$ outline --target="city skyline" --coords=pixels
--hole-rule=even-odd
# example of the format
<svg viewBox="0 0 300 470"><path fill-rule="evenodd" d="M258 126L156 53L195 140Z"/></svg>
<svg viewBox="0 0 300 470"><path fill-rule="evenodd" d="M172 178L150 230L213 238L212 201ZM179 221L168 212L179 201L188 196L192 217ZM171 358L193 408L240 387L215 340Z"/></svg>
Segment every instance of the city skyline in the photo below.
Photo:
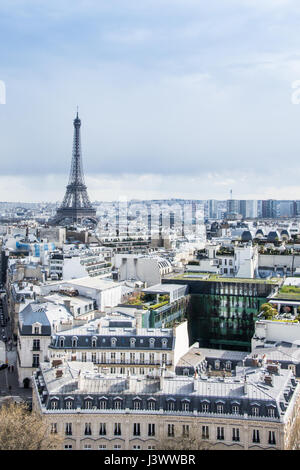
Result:
<svg viewBox="0 0 300 470"><path fill-rule="evenodd" d="M0 7L0 47L1 59L0 78L6 85L6 104L0 105L2 171L0 178L0 200L47 201L62 201L67 180L71 154L70 135L72 131L71 121L78 105L82 119L82 134L84 169L91 199L107 201L118 198L137 199L161 199L182 197L188 199L227 199L231 188L236 199L300 199L299 175L300 143L297 138L300 119L300 108L293 103L294 85L300 77L298 28L300 16L300 6L294 1L244 1L228 0L221 5L215 0L204 6L193 0L131 2L78 2L75 6L68 1L62 4L55 1L40 8L37 1L16 0Z"/></svg>

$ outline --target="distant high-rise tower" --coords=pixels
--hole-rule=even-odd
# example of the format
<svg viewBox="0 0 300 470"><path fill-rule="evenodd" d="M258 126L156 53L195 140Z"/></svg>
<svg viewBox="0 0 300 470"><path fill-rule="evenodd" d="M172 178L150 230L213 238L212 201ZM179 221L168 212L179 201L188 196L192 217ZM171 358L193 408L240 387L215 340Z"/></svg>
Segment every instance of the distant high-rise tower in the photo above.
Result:
<svg viewBox="0 0 300 470"><path fill-rule="evenodd" d="M72 156L71 169L69 178L69 182L67 186L65 196L61 205L57 210L57 214L54 222L59 223L66 219L72 222L80 222L84 219L88 219L96 224L96 211L93 207L89 199L87 192L87 188L84 182L84 177L83 173L81 152L80 131L81 121L78 116L78 111L77 115L73 122L74 128L73 151Z"/></svg>

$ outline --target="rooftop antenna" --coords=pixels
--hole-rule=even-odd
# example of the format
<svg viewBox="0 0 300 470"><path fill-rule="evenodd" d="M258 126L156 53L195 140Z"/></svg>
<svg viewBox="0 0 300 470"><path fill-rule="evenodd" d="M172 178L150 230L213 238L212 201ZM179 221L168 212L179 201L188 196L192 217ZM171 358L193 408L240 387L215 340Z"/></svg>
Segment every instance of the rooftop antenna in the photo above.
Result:
<svg viewBox="0 0 300 470"><path fill-rule="evenodd" d="M232 201L232 189L230 189L230 198Z"/></svg>

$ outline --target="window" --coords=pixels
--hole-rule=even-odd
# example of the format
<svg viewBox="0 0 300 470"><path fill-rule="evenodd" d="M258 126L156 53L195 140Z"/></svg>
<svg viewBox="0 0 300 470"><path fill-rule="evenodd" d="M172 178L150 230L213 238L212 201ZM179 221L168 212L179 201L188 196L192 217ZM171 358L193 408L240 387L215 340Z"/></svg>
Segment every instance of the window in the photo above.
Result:
<svg viewBox="0 0 300 470"><path fill-rule="evenodd" d="M101 363L106 363L106 353L101 353Z"/></svg>
<svg viewBox="0 0 300 470"><path fill-rule="evenodd" d="M111 354L111 361L114 362L116 361L116 354L117 353L113 352Z"/></svg>
<svg viewBox="0 0 300 470"><path fill-rule="evenodd" d="M148 426L148 436L155 436L155 424L149 423Z"/></svg>
<svg viewBox="0 0 300 470"><path fill-rule="evenodd" d="M268 417L274 418L275 416L275 409L273 408L268 408Z"/></svg>
<svg viewBox="0 0 300 470"><path fill-rule="evenodd" d="M156 404L154 400L149 400L148 403L148 410L155 410L156 406L155 406Z"/></svg>
<svg viewBox="0 0 300 470"><path fill-rule="evenodd" d="M240 441L240 437L239 428L233 428L232 431L232 441Z"/></svg>
<svg viewBox="0 0 300 470"><path fill-rule="evenodd" d="M92 448L93 447L89 444L85 444L84 446L84 450L91 450Z"/></svg>
<svg viewBox="0 0 300 470"><path fill-rule="evenodd" d="M73 407L73 401L71 400L67 400L65 403L65 408L68 409L72 409Z"/></svg>
<svg viewBox="0 0 300 470"><path fill-rule="evenodd" d="M65 434L70 436L71 434L72 436L72 423L66 423L65 426Z"/></svg>
<svg viewBox="0 0 300 470"><path fill-rule="evenodd" d="M52 401L51 402L51 409L58 409L58 401L56 400Z"/></svg>
<svg viewBox="0 0 300 470"><path fill-rule="evenodd" d="M202 426L202 439L209 439L209 427L207 426Z"/></svg>
<svg viewBox="0 0 300 470"><path fill-rule="evenodd" d="M136 340L135 338L130 338L130 346L133 347L135 346Z"/></svg>
<svg viewBox="0 0 300 470"><path fill-rule="evenodd" d="M35 339L34 341L33 339L33 350L35 351L39 351L40 349L40 341L39 339Z"/></svg>
<svg viewBox="0 0 300 470"><path fill-rule="evenodd" d="M64 346L64 338L60 338L59 343L60 347L63 348Z"/></svg>
<svg viewBox="0 0 300 470"><path fill-rule="evenodd" d="M224 427L217 427L217 440L224 440Z"/></svg>
<svg viewBox="0 0 300 470"><path fill-rule="evenodd" d="M99 404L99 408L102 409L106 409L107 407L107 401L105 400L100 400Z"/></svg>
<svg viewBox="0 0 300 470"><path fill-rule="evenodd" d="M167 363L167 354L163 353L162 356L162 363L165 364Z"/></svg>
<svg viewBox="0 0 300 470"><path fill-rule="evenodd" d="M140 445L133 445L133 450L140 450L141 449Z"/></svg>
<svg viewBox="0 0 300 470"><path fill-rule="evenodd" d="M86 362L87 357L85 352L82 352L82 362Z"/></svg>
<svg viewBox="0 0 300 470"><path fill-rule="evenodd" d="M114 450L120 450L121 449L121 445L114 445Z"/></svg>
<svg viewBox="0 0 300 470"><path fill-rule="evenodd" d="M34 329L34 334L40 334L40 327L39 326L35 326Z"/></svg>
<svg viewBox="0 0 300 470"><path fill-rule="evenodd" d="M232 366L231 361L227 361L225 365L226 369L227 370L231 370L231 364Z"/></svg>
<svg viewBox="0 0 300 470"><path fill-rule="evenodd" d="M257 406L253 406L252 409L252 415L255 416L259 416L259 408Z"/></svg>
<svg viewBox="0 0 300 470"><path fill-rule="evenodd" d="M232 408L232 414L236 414L235 415L239 414L239 406L237 405L233 405Z"/></svg>
<svg viewBox="0 0 300 470"><path fill-rule="evenodd" d="M72 340L72 347L75 348L77 347L77 337L73 337Z"/></svg>
<svg viewBox="0 0 300 470"><path fill-rule="evenodd" d="M58 433L57 432L57 423L51 423L51 430L50 432L54 434Z"/></svg>
<svg viewBox="0 0 300 470"><path fill-rule="evenodd" d="M188 402L182 402L182 411L189 411L190 405Z"/></svg>
<svg viewBox="0 0 300 470"><path fill-rule="evenodd" d="M95 363L97 362L96 355L96 353L92 353L92 362Z"/></svg>
<svg viewBox="0 0 300 470"><path fill-rule="evenodd" d="M185 437L189 437L189 425L183 425L182 428L182 436Z"/></svg>
<svg viewBox="0 0 300 470"><path fill-rule="evenodd" d="M260 441L260 439L259 430L255 429L253 431L252 442L255 443L259 443Z"/></svg>
<svg viewBox="0 0 300 470"><path fill-rule="evenodd" d="M215 369L218 369L216 370L220 369L220 362L221 361L217 360L215 362Z"/></svg>
<svg viewBox="0 0 300 470"><path fill-rule="evenodd" d="M125 353L123 352L121 352L120 357L120 362L124 364L125 362Z"/></svg>
<svg viewBox="0 0 300 470"><path fill-rule="evenodd" d="M165 338L163 339L162 340L162 347L165 348L167 347L167 339Z"/></svg>
<svg viewBox="0 0 300 470"><path fill-rule="evenodd" d="M68 444L67 444L63 447L67 450L71 450L72 449L72 445Z"/></svg>
<svg viewBox="0 0 300 470"><path fill-rule="evenodd" d="M143 364L144 364L145 360L145 355L146 354L142 353L140 355L140 363Z"/></svg>
<svg viewBox="0 0 300 470"><path fill-rule="evenodd" d="M115 400L114 405L114 409L120 409L122 408L122 404L121 400Z"/></svg>
<svg viewBox="0 0 300 470"><path fill-rule="evenodd" d="M99 450L103 450L106 449L106 445L104 444L100 444L98 447Z"/></svg>
<svg viewBox="0 0 300 470"><path fill-rule="evenodd" d="M90 435L92 434L91 427L91 423L85 423L85 430L84 434L86 435Z"/></svg>
<svg viewBox="0 0 300 470"><path fill-rule="evenodd" d="M173 401L168 401L167 406L167 410L170 411L174 411L175 409L175 402Z"/></svg>
<svg viewBox="0 0 300 470"><path fill-rule="evenodd" d="M154 364L154 353L150 353L149 356L149 360L150 364Z"/></svg>
<svg viewBox="0 0 300 470"><path fill-rule="evenodd" d="M140 423L134 423L133 428L133 435L136 436L140 436Z"/></svg>
<svg viewBox="0 0 300 470"><path fill-rule="evenodd" d="M209 404L207 403L203 403L202 406L202 412L204 413L208 413L209 411Z"/></svg>
<svg viewBox="0 0 300 470"><path fill-rule="evenodd" d="M150 338L149 341L149 345L152 349L153 348L155 343L155 339L154 338Z"/></svg>
<svg viewBox="0 0 300 470"><path fill-rule="evenodd" d="M89 400L85 400L84 407L86 409L92 409L92 400L88 399Z"/></svg>
<svg viewBox="0 0 300 470"><path fill-rule="evenodd" d="M268 443L272 445L275 445L276 444L275 433L274 431L269 431Z"/></svg>
<svg viewBox="0 0 300 470"><path fill-rule="evenodd" d="M100 423L99 434L99 435L103 436L106 435L106 423Z"/></svg>
<svg viewBox="0 0 300 470"><path fill-rule="evenodd" d="M155 450L155 446L150 446L152 445L148 446L148 450Z"/></svg>
<svg viewBox="0 0 300 470"><path fill-rule="evenodd" d="M33 354L33 360L32 367L39 367L39 354Z"/></svg>
<svg viewBox="0 0 300 470"><path fill-rule="evenodd" d="M92 347L95 348L96 348L97 344L97 340L98 339L94 338L92 340Z"/></svg>
<svg viewBox="0 0 300 470"><path fill-rule="evenodd" d="M217 404L217 412L218 414L222 414L224 412L224 408L223 404Z"/></svg>
<svg viewBox="0 0 300 470"><path fill-rule="evenodd" d="M130 353L130 363L135 363L135 353Z"/></svg>
<svg viewBox="0 0 300 470"><path fill-rule="evenodd" d="M174 437L175 435L175 428L174 424L168 424L168 437Z"/></svg>
<svg viewBox="0 0 300 470"><path fill-rule="evenodd" d="M115 423L114 428L114 435L120 436L121 434L121 423Z"/></svg>
<svg viewBox="0 0 300 470"><path fill-rule="evenodd" d="M141 409L141 405L140 400L134 400L134 409L137 410Z"/></svg>
<svg viewBox="0 0 300 470"><path fill-rule="evenodd" d="M111 346L114 347L116 346L116 342L117 342L116 338L112 338L111 341Z"/></svg>

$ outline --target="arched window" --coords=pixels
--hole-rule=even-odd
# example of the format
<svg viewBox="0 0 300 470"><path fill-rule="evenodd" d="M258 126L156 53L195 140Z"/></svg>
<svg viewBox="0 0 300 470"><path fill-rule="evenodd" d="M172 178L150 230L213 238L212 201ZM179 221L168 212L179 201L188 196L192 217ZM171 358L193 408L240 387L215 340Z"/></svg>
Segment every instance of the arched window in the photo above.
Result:
<svg viewBox="0 0 300 470"><path fill-rule="evenodd" d="M92 339L92 347L95 348L96 348L97 344L97 339L98 338L94 337Z"/></svg>
<svg viewBox="0 0 300 470"><path fill-rule="evenodd" d="M77 336L73 336L72 339L72 347L75 348L77 347L78 339L78 337Z"/></svg>

